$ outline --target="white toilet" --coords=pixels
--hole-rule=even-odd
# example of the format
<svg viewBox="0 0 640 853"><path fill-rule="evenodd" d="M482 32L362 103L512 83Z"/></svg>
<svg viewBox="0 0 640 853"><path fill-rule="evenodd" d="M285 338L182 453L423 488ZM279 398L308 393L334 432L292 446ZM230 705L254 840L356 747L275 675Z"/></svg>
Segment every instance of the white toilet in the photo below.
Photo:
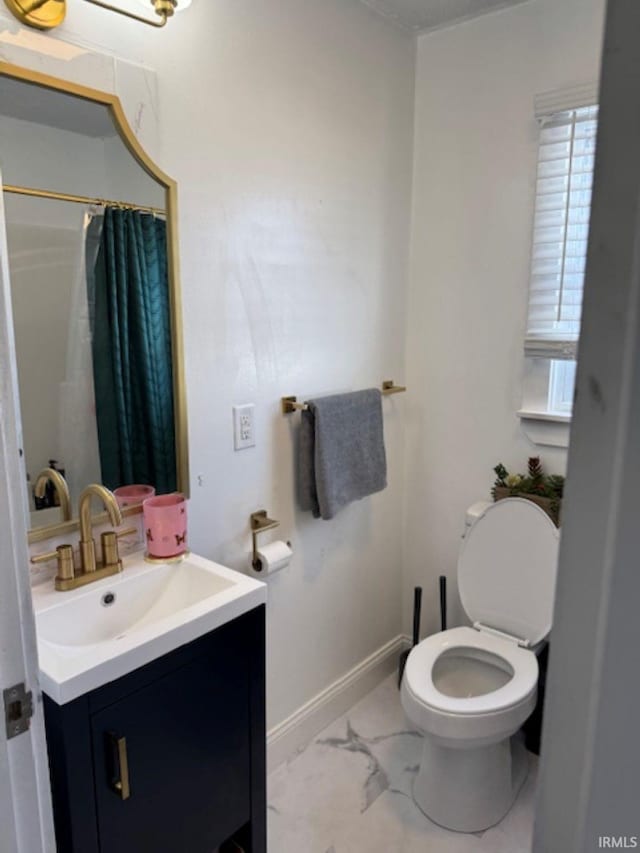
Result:
<svg viewBox="0 0 640 853"><path fill-rule="evenodd" d="M559 535L558 530L546 513L531 501L510 497L494 504L476 503L467 513L467 526L458 562L458 584L461 603L474 626L450 629L425 639L410 651L400 692L403 708L414 725L423 733L423 753L413 792L416 803L429 818L443 827L462 832L478 832L498 823L510 809L527 774L526 753L520 739L512 738L533 711L537 695L538 663L533 649L551 630Z"/></svg>

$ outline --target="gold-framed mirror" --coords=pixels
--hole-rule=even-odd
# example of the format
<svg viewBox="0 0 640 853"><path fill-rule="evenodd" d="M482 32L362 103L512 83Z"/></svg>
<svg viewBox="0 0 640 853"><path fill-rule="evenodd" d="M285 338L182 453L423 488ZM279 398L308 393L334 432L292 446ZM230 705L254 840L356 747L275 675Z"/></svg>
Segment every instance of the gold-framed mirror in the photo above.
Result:
<svg viewBox="0 0 640 853"><path fill-rule="evenodd" d="M57 476L36 478L44 468L56 469L70 487L72 515L76 514L79 491L89 482L100 482L112 489L141 483L162 492L189 490L187 422L177 228L177 185L146 154L129 124L117 96L0 61L0 159L24 451L31 518L29 542L67 534L79 526L60 497ZM125 508L126 515L142 511L139 505Z"/></svg>

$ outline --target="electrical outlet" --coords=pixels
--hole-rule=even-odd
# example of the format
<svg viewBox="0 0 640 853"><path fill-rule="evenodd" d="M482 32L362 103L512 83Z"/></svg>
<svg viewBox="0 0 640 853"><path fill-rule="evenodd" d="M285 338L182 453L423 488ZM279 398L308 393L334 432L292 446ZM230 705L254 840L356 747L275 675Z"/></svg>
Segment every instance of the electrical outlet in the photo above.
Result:
<svg viewBox="0 0 640 853"><path fill-rule="evenodd" d="M254 404L246 404L239 406L233 406L234 428L234 450L241 450L250 447L255 446L254 425Z"/></svg>

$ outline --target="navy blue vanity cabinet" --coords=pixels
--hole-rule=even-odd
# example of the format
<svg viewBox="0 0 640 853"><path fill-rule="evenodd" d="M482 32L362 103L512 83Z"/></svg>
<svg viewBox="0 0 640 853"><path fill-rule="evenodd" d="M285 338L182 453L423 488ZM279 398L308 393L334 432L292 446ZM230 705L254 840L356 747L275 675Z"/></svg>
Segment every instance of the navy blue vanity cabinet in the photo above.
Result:
<svg viewBox="0 0 640 853"><path fill-rule="evenodd" d="M264 607L259 607L201 638L113 682L61 707L44 697L58 852L68 853L211 853L232 837L249 853L266 853L266 817L264 673Z"/></svg>

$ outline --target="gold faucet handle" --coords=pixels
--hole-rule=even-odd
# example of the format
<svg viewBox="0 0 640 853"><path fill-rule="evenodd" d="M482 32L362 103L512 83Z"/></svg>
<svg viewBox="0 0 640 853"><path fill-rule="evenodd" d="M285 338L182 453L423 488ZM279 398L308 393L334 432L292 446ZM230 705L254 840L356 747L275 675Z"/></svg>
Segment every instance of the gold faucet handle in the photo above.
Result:
<svg viewBox="0 0 640 853"><path fill-rule="evenodd" d="M102 562L102 566L110 566L121 565L118 547L118 539L138 533L138 528L129 528L119 532L111 531L106 531L101 534Z"/></svg>
<svg viewBox="0 0 640 853"><path fill-rule="evenodd" d="M56 551L44 553L30 558L30 562L33 564L38 564L50 561L58 557L57 549Z"/></svg>
<svg viewBox="0 0 640 853"><path fill-rule="evenodd" d="M119 557L117 541L117 534L113 531L106 531L101 534L102 564L103 567L118 565L120 561Z"/></svg>
<svg viewBox="0 0 640 853"><path fill-rule="evenodd" d="M117 539L119 539L136 534L139 534L139 529L136 527L131 527L121 531L116 532Z"/></svg>
<svg viewBox="0 0 640 853"><path fill-rule="evenodd" d="M36 556L31 558L31 564L37 564L47 562L53 559L57 559L58 571L56 579L70 579L74 577L75 570L74 561L73 549L71 545L65 544L57 547L55 551Z"/></svg>

